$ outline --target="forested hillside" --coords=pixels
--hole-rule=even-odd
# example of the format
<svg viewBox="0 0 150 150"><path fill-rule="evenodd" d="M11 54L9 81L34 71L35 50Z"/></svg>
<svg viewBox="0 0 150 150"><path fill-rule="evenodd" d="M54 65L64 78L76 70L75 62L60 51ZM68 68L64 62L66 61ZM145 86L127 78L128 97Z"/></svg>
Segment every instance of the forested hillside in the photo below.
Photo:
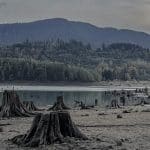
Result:
<svg viewBox="0 0 150 150"><path fill-rule="evenodd" d="M144 48L140 46L134 44L126 43L116 43L109 45L103 44L101 48L93 49L90 44L84 44L81 42L73 40L66 42L59 40L53 40L41 42L42 41L32 42L26 40L25 42L7 46L0 46L0 66L1 68L0 72L1 80L5 81L10 80L24 80L47 81L86 81L115 80L150 80L150 49Z"/></svg>
<svg viewBox="0 0 150 150"><path fill-rule="evenodd" d="M42 82L51 81L73 81L88 82L99 81L99 77L92 71L89 71L85 69L84 68L61 64L62 63L53 63L45 61L40 61L21 59L15 59L7 58L5 59L0 59L0 81L44 81Z"/></svg>

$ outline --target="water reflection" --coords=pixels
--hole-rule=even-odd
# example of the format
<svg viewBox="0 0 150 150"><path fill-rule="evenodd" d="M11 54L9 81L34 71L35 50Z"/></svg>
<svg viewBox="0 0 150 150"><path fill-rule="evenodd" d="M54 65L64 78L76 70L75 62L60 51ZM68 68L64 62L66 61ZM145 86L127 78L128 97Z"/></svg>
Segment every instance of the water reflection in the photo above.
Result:
<svg viewBox="0 0 150 150"><path fill-rule="evenodd" d="M88 105L94 105L96 98L98 101L98 105L103 107L104 106L108 105L109 101L110 101L110 97L109 95L105 95L105 92L61 92L37 91L19 91L17 92L19 95L21 100L24 101L33 101L36 105L43 106L51 105L56 101L56 97L62 95L64 96L64 100L66 104L70 106L74 106L75 105L75 101L84 101L82 102ZM0 95L0 99L2 99L2 92Z"/></svg>
<svg viewBox="0 0 150 150"><path fill-rule="evenodd" d="M66 92L52 91L24 91L20 90L22 91L17 91L17 92L19 95L21 101L32 101L38 106L43 106L52 105L56 100L57 96L63 95L64 99L64 102L69 106L75 106L75 101L81 102L81 101L86 105L94 105L96 100L98 101L98 105L102 107L109 106L110 106L112 100L115 99L119 100L120 102L121 95L118 96L112 93L115 93L112 91L106 91L108 92L100 91L64 91ZM142 97L134 97L134 92L133 90L129 92L124 92L129 94L131 96L125 95L126 103L126 105L134 105L140 103L142 99L147 100L150 104L150 100L146 94L146 97L148 98ZM0 92L0 102L1 104L2 96L2 92ZM144 95L143 91L142 93L141 91L140 94ZM120 90L119 94L121 92ZM115 92L117 93L116 90Z"/></svg>

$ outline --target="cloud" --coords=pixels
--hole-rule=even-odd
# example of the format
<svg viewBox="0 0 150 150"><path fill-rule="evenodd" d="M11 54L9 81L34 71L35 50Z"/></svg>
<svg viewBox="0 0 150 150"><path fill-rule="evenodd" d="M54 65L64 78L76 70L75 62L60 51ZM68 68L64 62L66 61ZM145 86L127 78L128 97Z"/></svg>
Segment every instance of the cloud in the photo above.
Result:
<svg viewBox="0 0 150 150"><path fill-rule="evenodd" d="M6 7L7 3L5 2L0 2L0 8Z"/></svg>
<svg viewBox="0 0 150 150"><path fill-rule="evenodd" d="M7 7L4 9L0 9L0 23L9 22L26 22L35 20L39 20L49 18L65 18L71 20L86 22L88 22L101 27L104 26L108 26L120 28L126 28L138 30L145 31L150 33L150 20L149 16L150 10L150 0L0 0L0 8L5 7Z"/></svg>

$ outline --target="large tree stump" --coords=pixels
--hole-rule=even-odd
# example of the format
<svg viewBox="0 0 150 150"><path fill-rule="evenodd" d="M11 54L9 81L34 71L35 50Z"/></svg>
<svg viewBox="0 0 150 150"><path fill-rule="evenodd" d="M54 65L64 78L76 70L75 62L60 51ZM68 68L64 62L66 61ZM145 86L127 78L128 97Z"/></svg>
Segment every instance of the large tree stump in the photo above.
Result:
<svg viewBox="0 0 150 150"><path fill-rule="evenodd" d="M33 116L34 114L26 110L23 105L20 101L18 94L14 91L4 91L3 94L2 105L0 111L0 118L1 118L7 117L5 118L13 117L26 117Z"/></svg>
<svg viewBox="0 0 150 150"><path fill-rule="evenodd" d="M23 101L23 104L25 108L29 111L42 111L44 109L40 109L35 106L33 102L34 101Z"/></svg>
<svg viewBox="0 0 150 150"><path fill-rule="evenodd" d="M11 139L12 142L18 145L28 147L36 147L40 145L48 145L56 142L60 142L61 143L65 137L73 137L83 139L87 139L87 137L79 131L79 130L72 121L69 113L65 111L61 112L62 111L58 111L56 112L52 112L49 114L38 114L34 119L31 127L29 131L24 135L20 135L15 137Z"/></svg>
<svg viewBox="0 0 150 150"><path fill-rule="evenodd" d="M64 110L71 109L65 105L63 100L63 96L59 96L58 95L57 100L52 107L47 110L51 110L56 111L59 110Z"/></svg>

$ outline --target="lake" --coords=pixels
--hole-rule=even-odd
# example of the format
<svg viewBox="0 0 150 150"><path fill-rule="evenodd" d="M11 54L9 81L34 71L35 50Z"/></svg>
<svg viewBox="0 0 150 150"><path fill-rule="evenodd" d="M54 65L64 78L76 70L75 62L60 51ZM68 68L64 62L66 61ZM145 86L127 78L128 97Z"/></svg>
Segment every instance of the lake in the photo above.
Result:
<svg viewBox="0 0 150 150"><path fill-rule="evenodd" d="M3 85L5 86L0 86L0 91L1 89L0 95L0 99L2 99L2 92L5 90L16 90L19 95L21 100L24 101L33 101L36 105L43 106L51 105L56 101L56 97L62 95L64 96L64 100L66 104L70 106L74 106L75 105L75 101L82 101L86 104L89 105L93 105L96 98L98 101L98 105L103 107L110 104L110 100L111 101L113 97L109 94L105 94L105 91L122 90L122 89L127 90L135 90L137 87L122 87L95 86L86 86L88 87L80 86L17 86ZM142 88L144 87L139 87L137 88Z"/></svg>

